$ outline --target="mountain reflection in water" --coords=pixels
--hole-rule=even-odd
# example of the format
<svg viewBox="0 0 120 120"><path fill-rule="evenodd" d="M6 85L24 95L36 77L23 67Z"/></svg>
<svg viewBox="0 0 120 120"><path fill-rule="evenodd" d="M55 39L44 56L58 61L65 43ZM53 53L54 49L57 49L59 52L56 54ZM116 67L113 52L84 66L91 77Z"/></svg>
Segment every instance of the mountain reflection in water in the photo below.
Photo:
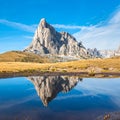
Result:
<svg viewBox="0 0 120 120"><path fill-rule="evenodd" d="M47 106L49 102L53 100L57 95L60 92L64 92L64 93L68 92L73 88L76 86L79 81L82 81L82 78L80 78L76 76L77 77L73 76L71 77L69 76L32 76L27 78L31 81L32 81L32 82L34 85L38 95L41 99L43 104L45 105L43 106Z"/></svg>
<svg viewBox="0 0 120 120"><path fill-rule="evenodd" d="M105 114L110 113L117 112L119 115L120 107L120 78L84 78L82 79L78 76L32 76L30 77L26 77L6 78L0 79L0 120L97 120L104 120L100 118ZM43 107L46 106L48 107Z"/></svg>

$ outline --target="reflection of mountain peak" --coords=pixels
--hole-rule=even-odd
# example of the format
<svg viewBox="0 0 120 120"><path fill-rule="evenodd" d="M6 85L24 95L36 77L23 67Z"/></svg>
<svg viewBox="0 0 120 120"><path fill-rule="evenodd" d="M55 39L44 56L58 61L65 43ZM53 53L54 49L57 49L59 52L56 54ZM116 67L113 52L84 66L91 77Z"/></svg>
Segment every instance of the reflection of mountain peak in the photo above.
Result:
<svg viewBox="0 0 120 120"><path fill-rule="evenodd" d="M56 97L58 93L62 91L63 92L67 92L71 90L75 85L76 87L76 85L80 79L78 77L74 77L58 76L31 76L33 77L28 77L33 83L35 86L35 88L42 101L45 107L46 106L47 106L50 101Z"/></svg>

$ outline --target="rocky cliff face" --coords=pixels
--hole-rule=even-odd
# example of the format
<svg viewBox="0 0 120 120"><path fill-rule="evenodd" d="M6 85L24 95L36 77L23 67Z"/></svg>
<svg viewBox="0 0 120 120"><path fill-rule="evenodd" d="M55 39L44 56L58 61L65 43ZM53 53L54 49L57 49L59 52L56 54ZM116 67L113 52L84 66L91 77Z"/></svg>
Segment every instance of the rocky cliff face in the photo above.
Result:
<svg viewBox="0 0 120 120"><path fill-rule="evenodd" d="M28 78L34 85L38 95L38 97L39 95L45 107L46 106L47 106L50 101L56 97L59 92L65 92L65 93L69 91L77 84L79 80L83 80L82 79L77 77L73 77L57 76L36 76L38 77L33 76L32 77L28 77Z"/></svg>
<svg viewBox="0 0 120 120"><path fill-rule="evenodd" d="M25 51L32 52L38 54L44 55L45 54L58 55L69 56L84 57L88 57L88 55L87 51L83 45L82 44L82 43L77 42L77 40L72 36L68 33L66 32L57 32L52 26L47 23L45 19L42 19L40 22L40 23L35 33L33 40L31 44L28 48L25 49Z"/></svg>
<svg viewBox="0 0 120 120"><path fill-rule="evenodd" d="M90 58L102 58L103 57L99 50L95 49L97 48L92 49L88 48L90 49L87 49L88 54L92 57Z"/></svg>

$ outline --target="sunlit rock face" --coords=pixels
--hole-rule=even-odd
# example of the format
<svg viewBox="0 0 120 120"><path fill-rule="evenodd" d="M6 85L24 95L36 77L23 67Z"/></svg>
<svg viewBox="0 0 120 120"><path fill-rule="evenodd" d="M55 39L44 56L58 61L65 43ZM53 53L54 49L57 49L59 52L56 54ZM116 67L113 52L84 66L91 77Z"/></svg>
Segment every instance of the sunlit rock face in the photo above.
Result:
<svg viewBox="0 0 120 120"><path fill-rule="evenodd" d="M34 77L33 75L32 77L28 77L29 80L32 81L32 82L34 85L38 95L38 97L39 95L45 107L46 106L47 106L50 101L56 97L59 92L65 92L65 93L69 91L75 86L77 85L78 81L82 80L81 78L75 77L58 76L36 76Z"/></svg>
<svg viewBox="0 0 120 120"><path fill-rule="evenodd" d="M85 58L89 56L86 49L82 44L82 43L77 41L73 36L66 32L57 32L51 25L47 23L45 19L41 19L41 20L35 33L31 44L29 47L24 50L24 51L29 52L31 52L42 55L48 54L53 55L66 56L70 56L81 57Z"/></svg>

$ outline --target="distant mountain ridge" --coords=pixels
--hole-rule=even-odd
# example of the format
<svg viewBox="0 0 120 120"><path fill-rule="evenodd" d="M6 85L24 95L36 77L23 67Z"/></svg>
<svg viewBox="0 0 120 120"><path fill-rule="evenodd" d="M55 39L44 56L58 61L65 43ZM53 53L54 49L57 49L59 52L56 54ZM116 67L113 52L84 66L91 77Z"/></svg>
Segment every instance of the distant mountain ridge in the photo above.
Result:
<svg viewBox="0 0 120 120"><path fill-rule="evenodd" d="M82 45L82 43L77 41L73 36L66 32L57 32L51 25L47 23L45 19L41 19L40 24L39 24L34 36L32 42L30 46L23 51L32 52L36 54L43 54L41 55L47 54L63 56L69 56L80 57L87 58L89 55L86 48Z"/></svg>
<svg viewBox="0 0 120 120"><path fill-rule="evenodd" d="M120 56L120 47L119 45L118 49L114 50L98 50L95 48L93 49L89 48L87 49L88 53L92 56L90 57L97 58L108 58L113 57Z"/></svg>
<svg viewBox="0 0 120 120"><path fill-rule="evenodd" d="M118 49L114 50L101 50L99 51L101 55L105 58L115 57L116 56L120 56L120 47L119 45Z"/></svg>

